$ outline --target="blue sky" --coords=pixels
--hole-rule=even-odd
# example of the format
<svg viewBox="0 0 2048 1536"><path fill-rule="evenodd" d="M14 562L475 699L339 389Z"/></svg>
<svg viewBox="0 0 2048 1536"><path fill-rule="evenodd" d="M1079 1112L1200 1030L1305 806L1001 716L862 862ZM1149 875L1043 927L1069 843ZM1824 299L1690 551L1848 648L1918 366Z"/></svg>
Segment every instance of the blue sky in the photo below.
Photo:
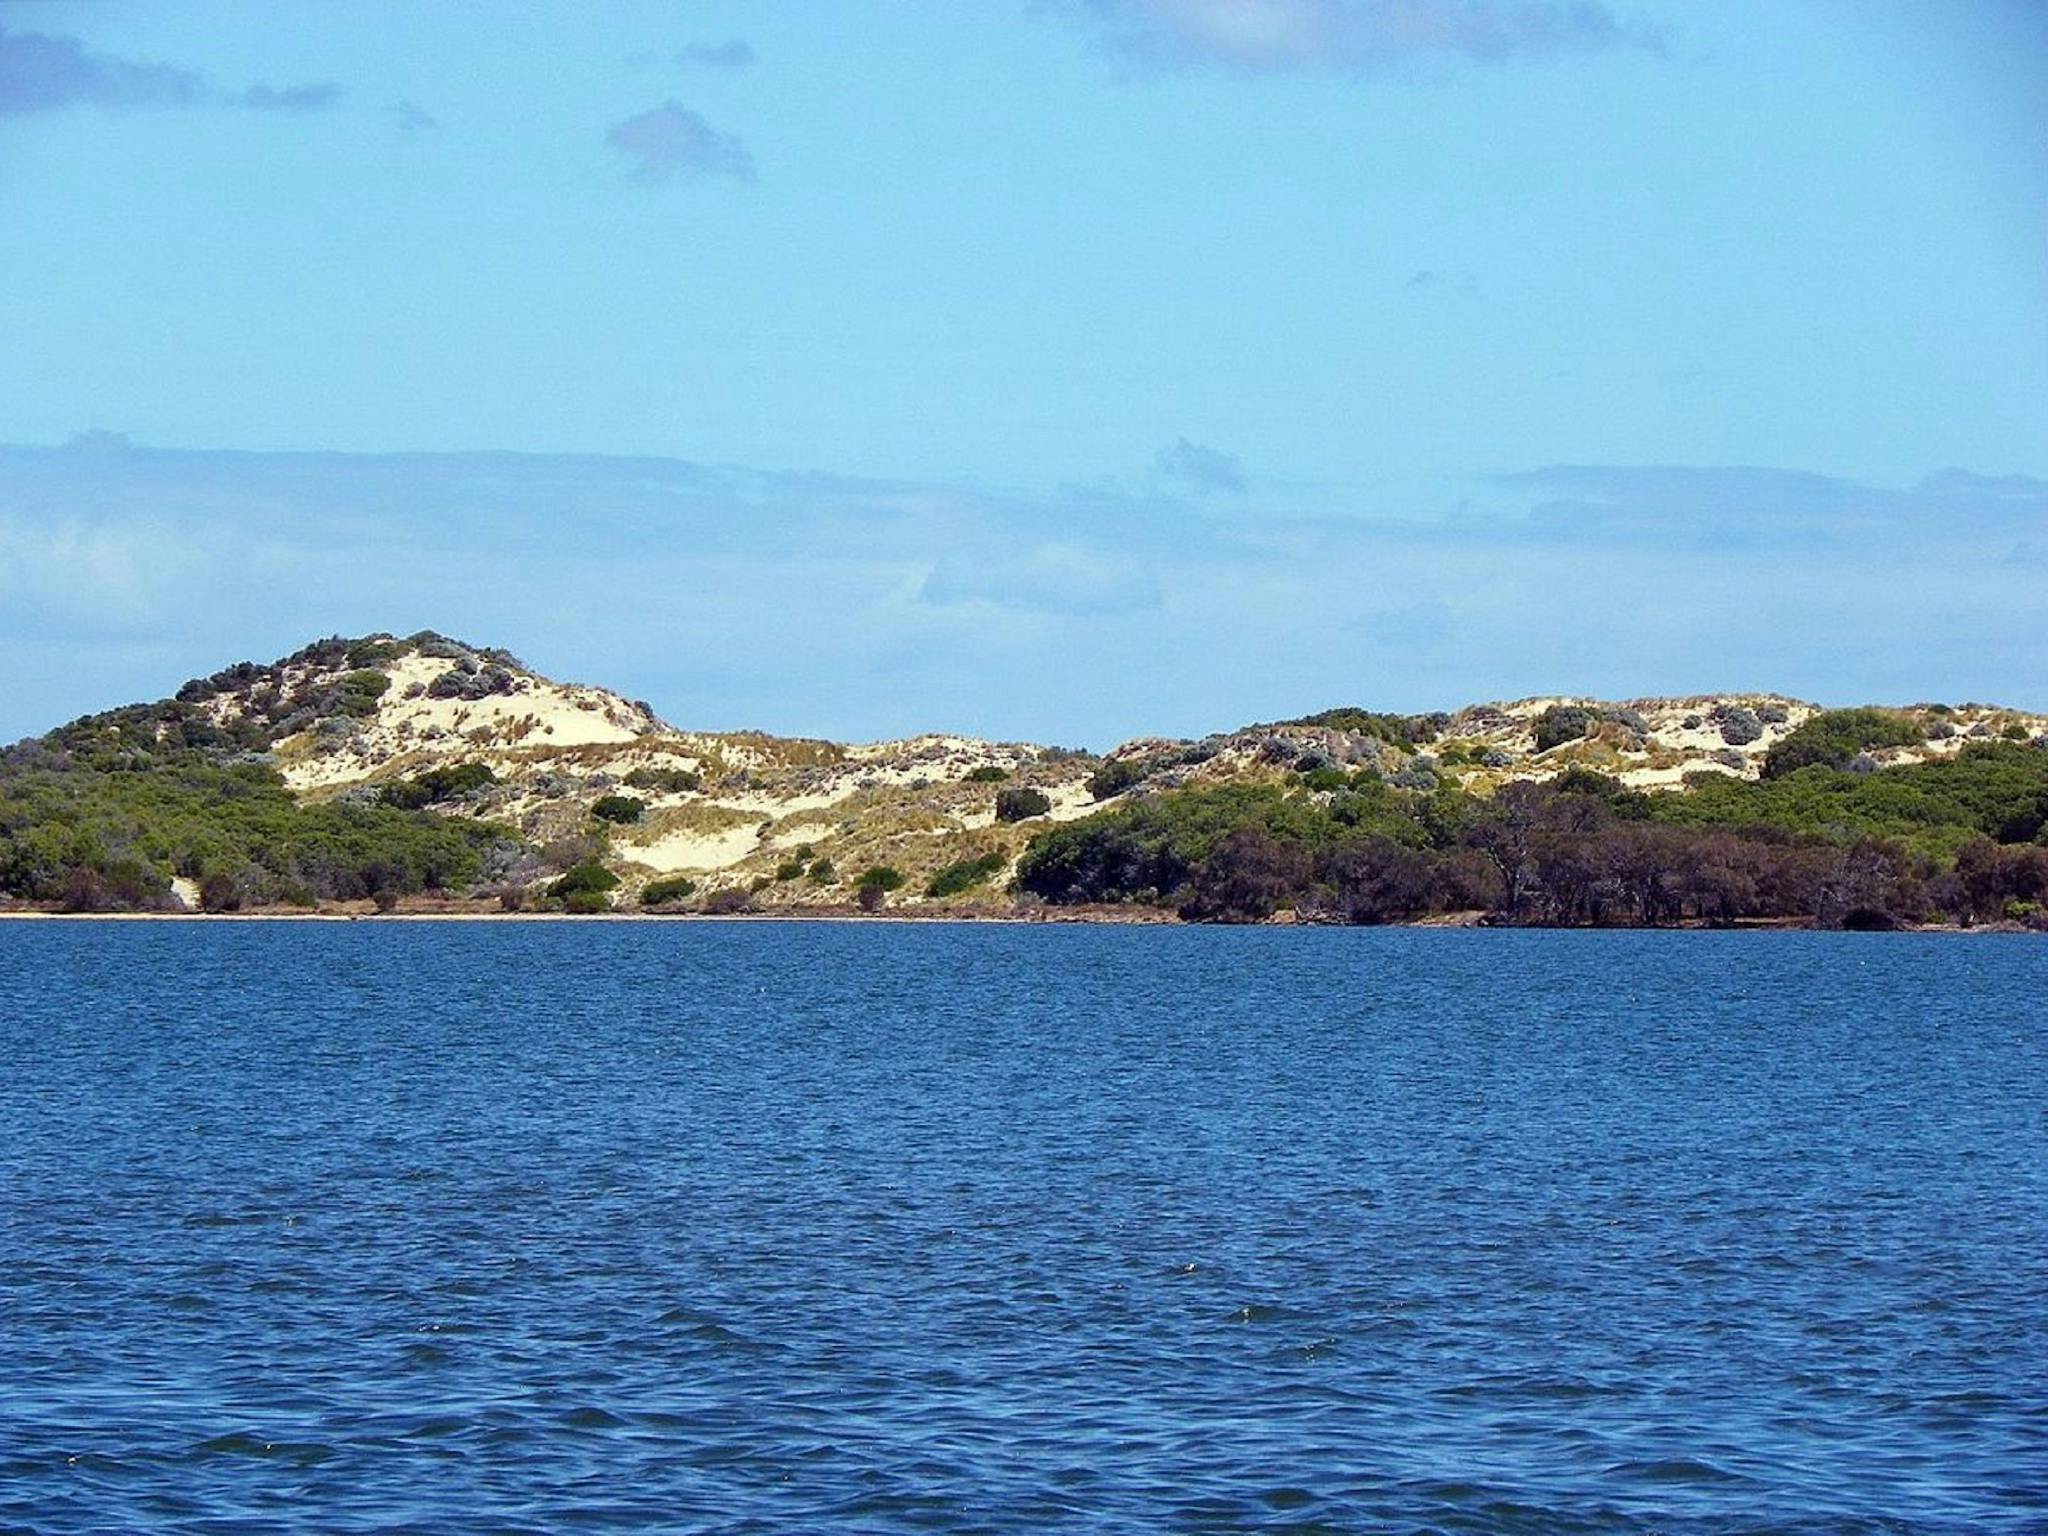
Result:
<svg viewBox="0 0 2048 1536"><path fill-rule="evenodd" d="M868 737L927 727L1100 744L1138 731L1193 732L1345 701L1411 709L1547 690L1632 694L1766 686L1833 700L1988 697L2048 706L2048 121L2048 8L2020 0L1045 0L336 7L18 0L0 7L0 339L0 738L332 630L444 628L644 697L677 723Z"/></svg>

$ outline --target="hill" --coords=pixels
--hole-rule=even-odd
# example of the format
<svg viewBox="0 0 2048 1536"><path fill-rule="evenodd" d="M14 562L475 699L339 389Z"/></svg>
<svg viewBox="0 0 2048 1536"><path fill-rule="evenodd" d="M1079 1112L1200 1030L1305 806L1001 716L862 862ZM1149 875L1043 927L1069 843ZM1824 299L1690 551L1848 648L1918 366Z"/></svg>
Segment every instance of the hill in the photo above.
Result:
<svg viewBox="0 0 2048 1536"><path fill-rule="evenodd" d="M429 893L503 908L789 909L888 904L900 910L1009 908L1014 900L1175 908L1196 916L1423 914L1477 905L1529 920L1603 920L1601 910L1521 910L1469 823L1533 796L1688 838L1711 827L1842 850L1885 839L1924 865L1919 884L1951 874L1967 844L2026 845L2040 830L2029 818L2048 717L1976 704L1836 711L1769 693L1612 701L1544 697L1413 716L1344 708L1187 739L1141 738L1103 755L937 734L868 745L674 727L614 691L550 680L505 652L429 633L324 639L270 665L243 663L186 683L172 698L86 717L0 754L0 899L73 909L214 910L412 902ZM1406 904L1338 902L1320 851L1375 838L1448 867L1454 856L1492 868ZM1224 840L1254 830L1310 861L1249 902L1199 898L1202 871ZM1137 874L1055 877L1059 859L1094 855L1137 823L1176 851ZM1657 920L1656 899L1634 905L1636 920Z"/></svg>

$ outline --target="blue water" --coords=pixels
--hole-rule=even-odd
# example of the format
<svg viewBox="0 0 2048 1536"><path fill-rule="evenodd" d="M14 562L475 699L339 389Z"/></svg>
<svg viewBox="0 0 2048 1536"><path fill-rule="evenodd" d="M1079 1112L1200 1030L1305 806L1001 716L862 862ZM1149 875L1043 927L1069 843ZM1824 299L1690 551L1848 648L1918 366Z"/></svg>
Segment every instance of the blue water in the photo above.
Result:
<svg viewBox="0 0 2048 1536"><path fill-rule="evenodd" d="M2008 937L366 922L349 925L0 923L0 1531L866 1531L1999 1532L2048 1529L2048 942Z"/></svg>

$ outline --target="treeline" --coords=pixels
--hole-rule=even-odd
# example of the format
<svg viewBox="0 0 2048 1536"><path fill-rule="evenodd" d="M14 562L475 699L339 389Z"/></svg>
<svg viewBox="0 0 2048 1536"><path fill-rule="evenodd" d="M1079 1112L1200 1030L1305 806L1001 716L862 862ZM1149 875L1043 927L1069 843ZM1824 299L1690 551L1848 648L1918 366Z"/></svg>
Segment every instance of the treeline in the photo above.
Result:
<svg viewBox="0 0 2048 1536"><path fill-rule="evenodd" d="M1504 924L1575 926L1800 921L1827 927L1884 928L1931 920L2039 922L2048 897L2048 750L2000 743L1969 747L1953 758L1866 772L1812 765L1753 782L1700 774L1678 793L1644 794L1580 769L1546 783L1512 783L1485 799L1448 786L1412 793L1363 772L1330 789L1327 769L1283 787L1236 786L1153 795L1041 834L1018 863L1018 888L1052 903L1136 903L1171 907L1192 920L1249 923L1289 908L1307 920L1381 924L1477 910Z"/></svg>

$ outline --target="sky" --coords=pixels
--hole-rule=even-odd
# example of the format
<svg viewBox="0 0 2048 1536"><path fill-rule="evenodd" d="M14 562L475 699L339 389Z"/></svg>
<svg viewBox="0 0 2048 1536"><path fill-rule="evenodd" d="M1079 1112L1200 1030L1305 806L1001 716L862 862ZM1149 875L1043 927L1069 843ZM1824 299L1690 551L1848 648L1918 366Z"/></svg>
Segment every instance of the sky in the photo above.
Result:
<svg viewBox="0 0 2048 1536"><path fill-rule="evenodd" d="M933 728L1098 747L1138 733L1190 734L1342 704L1414 710L1537 693L1648 695L1767 688L1832 702L1990 699L2048 709L2048 4L2017 0L799 0L295 7L229 0L8 0L0 5L0 740L334 633L437 628L644 699L676 724L868 739Z"/></svg>

